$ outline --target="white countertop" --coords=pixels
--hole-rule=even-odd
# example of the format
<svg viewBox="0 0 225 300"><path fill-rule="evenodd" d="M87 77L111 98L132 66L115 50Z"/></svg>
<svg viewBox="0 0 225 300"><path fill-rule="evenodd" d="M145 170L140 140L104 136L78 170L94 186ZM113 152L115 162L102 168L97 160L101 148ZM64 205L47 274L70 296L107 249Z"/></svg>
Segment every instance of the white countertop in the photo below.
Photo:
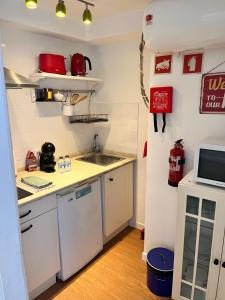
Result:
<svg viewBox="0 0 225 300"><path fill-rule="evenodd" d="M18 201L19 206L26 204L29 202L34 201L40 198L59 191L68 187L79 183L93 177L99 176L112 170L122 166L128 163L130 163L136 160L136 157L132 156L123 155L117 154L120 156L124 157L124 159L120 161L111 164L107 166L101 166L96 164L80 161L75 158L71 159L72 164L71 171L62 174L58 172L57 167L56 168L56 172L52 173L48 173L41 171L28 172L26 171L19 172L17 176L17 186L22 188L33 193L33 195L29 196ZM54 184L50 187L39 191L35 191L31 189L20 183L21 178L27 176L37 176L50 181Z"/></svg>

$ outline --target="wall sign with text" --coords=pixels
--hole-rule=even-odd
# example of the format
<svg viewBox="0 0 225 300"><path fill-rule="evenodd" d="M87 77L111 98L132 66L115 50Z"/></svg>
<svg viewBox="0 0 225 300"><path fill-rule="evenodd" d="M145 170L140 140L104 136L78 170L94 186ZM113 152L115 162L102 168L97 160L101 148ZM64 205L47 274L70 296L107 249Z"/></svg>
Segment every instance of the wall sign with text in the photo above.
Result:
<svg viewBox="0 0 225 300"><path fill-rule="evenodd" d="M155 74L166 74L171 73L172 56L173 55L160 55L155 57Z"/></svg>
<svg viewBox="0 0 225 300"><path fill-rule="evenodd" d="M216 113L225 113L225 73L210 73L202 76L201 98L200 101L200 113L209 113L207 114Z"/></svg>
<svg viewBox="0 0 225 300"><path fill-rule="evenodd" d="M202 65L203 53L193 53L191 54L185 54L183 57L183 74L197 73L201 73L202 69Z"/></svg>

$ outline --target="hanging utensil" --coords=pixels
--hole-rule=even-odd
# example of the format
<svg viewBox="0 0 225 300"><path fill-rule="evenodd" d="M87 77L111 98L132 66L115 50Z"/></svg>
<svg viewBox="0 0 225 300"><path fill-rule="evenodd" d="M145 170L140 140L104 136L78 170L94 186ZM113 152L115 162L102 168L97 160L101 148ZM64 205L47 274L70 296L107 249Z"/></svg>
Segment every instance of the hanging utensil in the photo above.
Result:
<svg viewBox="0 0 225 300"><path fill-rule="evenodd" d="M79 95L78 99L77 97L73 103L73 105L75 105L82 101L83 101L88 98L88 95L85 95L80 97Z"/></svg>
<svg viewBox="0 0 225 300"><path fill-rule="evenodd" d="M77 100L80 96L78 93L71 93L70 99L70 103L71 105L75 105Z"/></svg>

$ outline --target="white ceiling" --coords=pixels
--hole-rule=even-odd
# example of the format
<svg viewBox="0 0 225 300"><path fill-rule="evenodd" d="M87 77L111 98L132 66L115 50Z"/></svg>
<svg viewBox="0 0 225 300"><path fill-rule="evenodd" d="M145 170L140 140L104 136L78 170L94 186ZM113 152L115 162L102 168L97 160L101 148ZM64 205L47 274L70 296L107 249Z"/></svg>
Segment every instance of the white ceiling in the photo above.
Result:
<svg viewBox="0 0 225 300"><path fill-rule="evenodd" d="M93 17L93 21L98 21L106 17L109 17L128 12L144 9L151 0L86 0L96 5L94 7L90 7ZM77 19L80 19L84 10L84 4L75 0L64 0L66 7L67 7L68 17L73 17ZM38 4L41 9L47 9L51 13L55 14L55 8L58 0L38 0Z"/></svg>
<svg viewBox="0 0 225 300"><path fill-rule="evenodd" d="M25 6L25 0L8 0L6 1L0 0L1 4L0 15L0 22L2 21L22 29L38 33L50 35L60 38L71 40L78 40L92 43L105 42L112 38L114 42L122 37L126 38L140 35L142 28L144 10L152 0L86 0L95 4L95 7L91 7L93 18L93 23L89 26L82 23L82 15L85 7L84 3L79 2L76 0L64 0L66 5L68 14L65 19L56 18L55 9L58 0L38 0L38 8L34 10L27 9Z"/></svg>

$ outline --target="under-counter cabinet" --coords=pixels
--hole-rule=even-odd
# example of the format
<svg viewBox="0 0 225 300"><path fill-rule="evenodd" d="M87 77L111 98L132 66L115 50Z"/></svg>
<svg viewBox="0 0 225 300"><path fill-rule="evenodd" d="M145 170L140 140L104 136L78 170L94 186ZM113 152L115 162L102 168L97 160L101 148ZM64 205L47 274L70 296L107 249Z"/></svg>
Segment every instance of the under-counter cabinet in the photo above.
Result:
<svg viewBox="0 0 225 300"><path fill-rule="evenodd" d="M103 175L102 179L103 201L103 230L105 238L110 236L112 234L133 217L133 163L128 163L130 164L125 165Z"/></svg>
<svg viewBox="0 0 225 300"><path fill-rule="evenodd" d="M176 246L175 251L174 279L173 284L173 300L187 299L194 300L225 300L225 241L224 237L225 227L225 189L194 183L192 179L192 174L189 174L182 182L179 186L178 191L179 198L178 201Z"/></svg>
<svg viewBox="0 0 225 300"><path fill-rule="evenodd" d="M31 299L32 299L52 285L56 280L56 274L60 269L59 245L58 234L57 212L56 205L56 195L51 195L27 204L19 208L21 227L22 245L24 260L28 289Z"/></svg>

